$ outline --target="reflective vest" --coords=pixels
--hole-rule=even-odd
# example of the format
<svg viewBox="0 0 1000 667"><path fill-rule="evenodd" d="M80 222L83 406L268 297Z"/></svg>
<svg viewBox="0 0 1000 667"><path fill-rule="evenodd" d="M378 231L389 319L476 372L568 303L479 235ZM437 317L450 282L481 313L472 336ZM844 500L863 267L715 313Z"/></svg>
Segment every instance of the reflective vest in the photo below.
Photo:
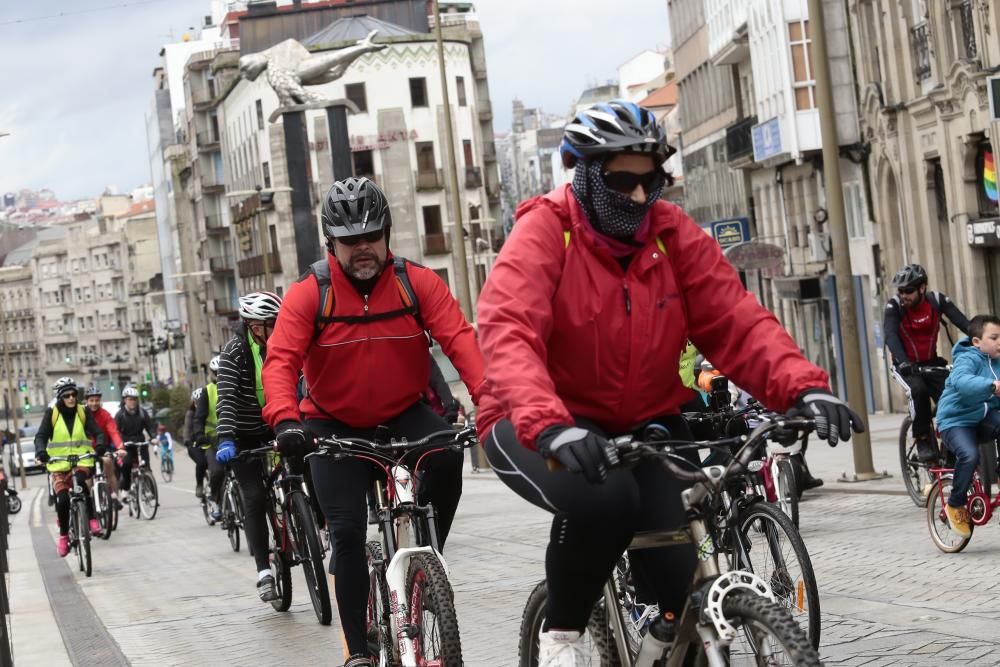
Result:
<svg viewBox="0 0 1000 667"><path fill-rule="evenodd" d="M208 407L208 412L205 424L205 434L211 437L215 437L218 420L218 416L216 410L218 394L217 384L211 381L205 388L207 393Z"/></svg>
<svg viewBox="0 0 1000 667"><path fill-rule="evenodd" d="M260 352L260 347L254 339L252 334L248 330L248 343L251 351L254 368L255 389L258 403L260 407L264 406L265 401L261 375L263 363Z"/></svg>
<svg viewBox="0 0 1000 667"><path fill-rule="evenodd" d="M81 456L85 454L93 453L94 450L85 430L86 414L84 406L77 406L77 416L74 422L72 435L68 429L66 423L57 406L52 408L52 420L53 434L47 446L46 450L51 457ZM47 463L47 470L51 472L70 472L70 463L63 461ZM78 467L93 467L95 463L93 459L79 461Z"/></svg>

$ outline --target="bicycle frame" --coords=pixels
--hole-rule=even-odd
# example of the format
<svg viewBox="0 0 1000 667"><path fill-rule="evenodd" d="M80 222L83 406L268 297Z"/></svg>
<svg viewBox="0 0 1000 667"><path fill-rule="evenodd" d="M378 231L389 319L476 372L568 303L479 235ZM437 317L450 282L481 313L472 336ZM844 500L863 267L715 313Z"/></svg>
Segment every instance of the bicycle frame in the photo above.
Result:
<svg viewBox="0 0 1000 667"><path fill-rule="evenodd" d="M966 506L972 524L976 526L983 526L991 521L995 509L1000 508L1000 487L992 500L987 493L978 472L975 470L968 494ZM954 473L954 469L934 467L929 470L935 477L935 483L939 488L942 500L945 498L943 480Z"/></svg>

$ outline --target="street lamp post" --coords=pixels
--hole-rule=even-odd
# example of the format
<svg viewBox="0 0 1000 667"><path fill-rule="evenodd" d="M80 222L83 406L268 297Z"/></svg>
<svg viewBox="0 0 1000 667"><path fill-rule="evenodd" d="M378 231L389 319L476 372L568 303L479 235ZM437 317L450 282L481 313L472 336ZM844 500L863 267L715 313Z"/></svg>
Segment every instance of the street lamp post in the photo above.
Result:
<svg viewBox="0 0 1000 667"><path fill-rule="evenodd" d="M4 295L0 292L0 331L2 331L3 355L4 370L7 377L8 407L8 421L12 410L14 413L14 428L17 429L16 408L13 404L14 396L12 377L12 367L9 356L9 347L7 335L5 307L5 302ZM19 462L22 462L21 453L20 441L15 432L10 430L8 422L8 432L14 433L14 445ZM21 488L26 489L26 477L24 465L19 465L21 482Z"/></svg>

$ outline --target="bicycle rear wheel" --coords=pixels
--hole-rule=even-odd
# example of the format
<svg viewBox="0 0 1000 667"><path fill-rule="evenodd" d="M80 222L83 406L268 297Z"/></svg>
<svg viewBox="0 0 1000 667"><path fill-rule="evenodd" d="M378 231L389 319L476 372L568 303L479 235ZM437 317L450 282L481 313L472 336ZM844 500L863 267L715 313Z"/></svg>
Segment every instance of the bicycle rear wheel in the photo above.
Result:
<svg viewBox="0 0 1000 667"><path fill-rule="evenodd" d="M927 498L925 490L933 481L928 472L928 465L919 461L915 442L911 436L912 419L908 415L901 424L898 448L902 476L908 494L912 502L919 507L925 507L927 503Z"/></svg>
<svg viewBox="0 0 1000 667"><path fill-rule="evenodd" d="M76 505L75 513L78 550L77 551L80 571L84 572L86 577L91 577L92 573L92 568L89 517L85 500L77 500Z"/></svg>
<svg viewBox="0 0 1000 667"><path fill-rule="evenodd" d="M539 663L539 637L544 623L547 594L546 582L542 580L530 593L522 615L519 644L519 667L537 667ZM587 628L584 639L584 649L587 657L584 665L591 667L620 667L620 662L608 622L602 597L594 607Z"/></svg>
<svg viewBox="0 0 1000 667"><path fill-rule="evenodd" d="M332 618L331 600L318 533L308 500L300 491L292 494L293 504L294 527L304 573L314 611L321 625L330 625Z"/></svg>
<svg viewBox="0 0 1000 667"><path fill-rule="evenodd" d="M951 474L942 476L940 484L934 484L928 497L927 510L927 520L930 536L935 545L942 551L946 553L957 553L963 550L971 540L971 536L963 537L952 530L945 513L946 498L950 492L953 478ZM974 532L975 525L970 522L970 531Z"/></svg>
<svg viewBox="0 0 1000 667"><path fill-rule="evenodd" d="M172 481L173 473L173 460L167 456L161 458L161 477L163 481L168 483Z"/></svg>
<svg viewBox="0 0 1000 667"><path fill-rule="evenodd" d="M101 539L108 540L113 530L113 514L114 510L113 503L108 486L106 482L102 482L97 485L96 503L95 510L97 512L102 531Z"/></svg>
<svg viewBox="0 0 1000 667"><path fill-rule="evenodd" d="M138 502L142 516L148 520L153 520L157 514L158 506L158 491L155 479L149 471L143 471L138 478L138 483L136 491L138 494Z"/></svg>
<svg viewBox="0 0 1000 667"><path fill-rule="evenodd" d="M729 666L734 667L744 665L755 665L808 667L821 665L819 655L800 625L792 618L787 609L763 597L736 591L725 596L722 601L722 611L727 621L737 629L737 637L729 648Z"/></svg>
<svg viewBox="0 0 1000 667"><path fill-rule="evenodd" d="M223 500L223 506L222 510L224 523L233 552L239 552L240 548L240 527L238 523L234 497L232 493L232 489L227 488Z"/></svg>
<svg viewBox="0 0 1000 667"><path fill-rule="evenodd" d="M414 631L413 643L417 664L434 661L446 665L462 665L462 650L453 592L441 562L432 554L424 552L413 555L409 563L406 590L410 616L409 622Z"/></svg>
<svg viewBox="0 0 1000 667"><path fill-rule="evenodd" d="M274 575L277 594L277 598L271 602L272 607L277 611L282 612L286 612L290 607L292 600L292 588L291 565L282 551L276 546L272 544L271 555L271 564Z"/></svg>
<svg viewBox="0 0 1000 667"><path fill-rule="evenodd" d="M777 508L764 502L755 502L739 514L735 521L739 544L732 544L729 559L731 568L754 572L769 584L778 604L789 611L793 619L802 626L813 646L818 649L821 629L820 601L814 571L804 542L788 517Z"/></svg>

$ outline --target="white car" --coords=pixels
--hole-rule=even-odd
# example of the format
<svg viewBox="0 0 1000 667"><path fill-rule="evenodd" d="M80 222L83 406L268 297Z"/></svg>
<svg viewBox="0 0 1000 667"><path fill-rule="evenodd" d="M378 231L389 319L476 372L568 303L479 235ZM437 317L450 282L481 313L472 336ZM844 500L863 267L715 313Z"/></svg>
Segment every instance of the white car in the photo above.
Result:
<svg viewBox="0 0 1000 667"><path fill-rule="evenodd" d="M20 438L21 459L18 462L16 448L12 447L9 456L9 467L12 475L19 475L22 465L22 461L25 472L38 471L45 471L45 465L35 459L35 447L33 439L27 438Z"/></svg>

